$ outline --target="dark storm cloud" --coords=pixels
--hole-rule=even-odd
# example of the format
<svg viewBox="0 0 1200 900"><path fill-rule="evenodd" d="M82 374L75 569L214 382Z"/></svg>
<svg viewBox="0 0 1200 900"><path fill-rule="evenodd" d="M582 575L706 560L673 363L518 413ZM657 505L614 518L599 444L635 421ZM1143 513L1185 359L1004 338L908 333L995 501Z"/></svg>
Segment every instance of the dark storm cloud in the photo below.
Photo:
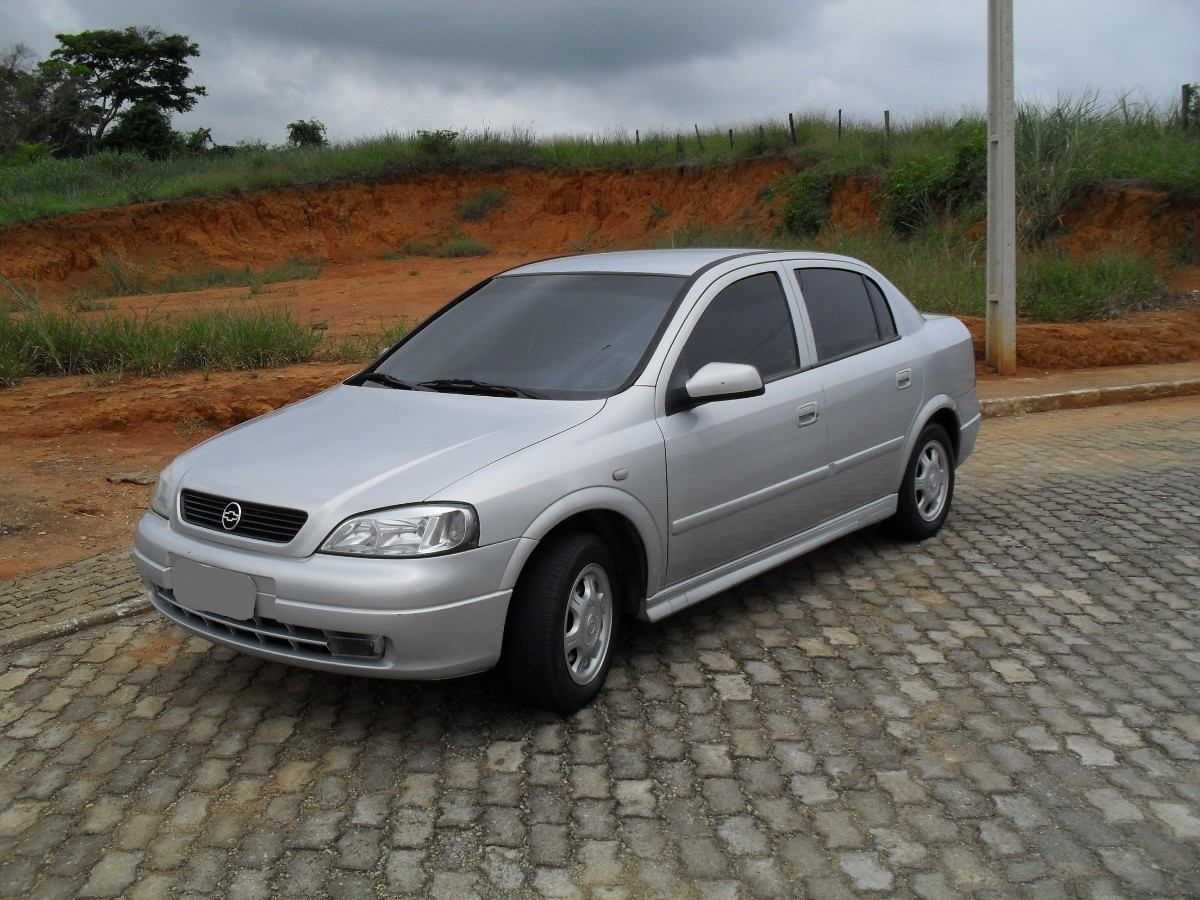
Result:
<svg viewBox="0 0 1200 900"><path fill-rule="evenodd" d="M307 46L348 55L348 63L367 55L381 62L407 60L492 68L536 76L542 72L579 80L595 73L675 62L732 52L745 43L767 38L801 5L783 0L760 0L733 10L728 5L670 0L647 2L568 2L561 0L523 0L519 2L390 2L373 0L339 3L303 0L277 4L216 0L190 5L175 0L118 1L102 3L59 3L90 22L138 22L220 40L224 34L276 46Z"/></svg>
<svg viewBox="0 0 1200 900"><path fill-rule="evenodd" d="M286 123L296 118L320 117L336 138L419 128L531 127L539 133L734 124L796 110L846 110L848 115L875 119L885 107L899 120L929 112L956 113L985 105L986 0L766 0L762 2L590 2L563 0L422 3L373 0L266 2L250 0L5 0L0 5L0 47L21 40L46 53L56 32L140 24L189 35L201 48L194 76L209 92L194 111L178 118L179 127L213 126L216 139L228 143L247 136L282 141ZM1124 90L1165 105L1178 96L1178 83L1196 78L1195 34L1200 33L1200 4L1194 0L1056 0L1056 3L1016 3L1016 67L1018 94L1025 99L1046 100L1094 89L1107 101Z"/></svg>

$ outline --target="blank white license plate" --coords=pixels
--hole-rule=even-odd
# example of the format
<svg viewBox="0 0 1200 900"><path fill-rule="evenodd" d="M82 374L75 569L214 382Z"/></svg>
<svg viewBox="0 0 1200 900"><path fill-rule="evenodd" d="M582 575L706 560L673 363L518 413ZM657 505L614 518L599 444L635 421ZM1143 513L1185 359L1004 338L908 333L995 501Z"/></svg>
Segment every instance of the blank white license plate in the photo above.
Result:
<svg viewBox="0 0 1200 900"><path fill-rule="evenodd" d="M250 576L180 558L173 558L172 580L176 602L189 609L216 614L239 620L251 619L254 614L256 591L255 584Z"/></svg>

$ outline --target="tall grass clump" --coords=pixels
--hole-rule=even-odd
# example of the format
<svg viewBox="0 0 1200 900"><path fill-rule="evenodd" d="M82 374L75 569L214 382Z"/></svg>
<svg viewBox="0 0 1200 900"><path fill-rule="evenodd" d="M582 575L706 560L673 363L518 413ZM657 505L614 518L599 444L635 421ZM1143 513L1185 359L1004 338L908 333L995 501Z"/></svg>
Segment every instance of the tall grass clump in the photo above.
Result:
<svg viewBox="0 0 1200 900"><path fill-rule="evenodd" d="M244 369L275 366L314 359L320 349L321 338L286 312L253 309L208 311L177 319L155 319L148 316L85 318L71 312L46 311L36 296L1 278L1 283L19 303L18 312L0 317L0 383L11 384L25 376L126 372L153 375L198 368Z"/></svg>
<svg viewBox="0 0 1200 900"><path fill-rule="evenodd" d="M447 258L480 256L485 255L489 252L489 246L472 237L464 235L449 238L432 252L435 256Z"/></svg>
<svg viewBox="0 0 1200 900"><path fill-rule="evenodd" d="M1017 282L1019 309L1024 316L1045 321L1057 321L1113 317L1172 304L1173 297L1160 281L1152 260L1126 252L1112 252L1089 258L1073 259L1062 253L1048 251L1030 258L1021 268Z"/></svg>
<svg viewBox="0 0 1200 900"><path fill-rule="evenodd" d="M324 260L304 257L293 258L256 271L249 266L237 267L213 266L156 278L150 274L150 266L106 252L101 260L106 282L74 292L69 303L79 308L86 308L89 301L105 297L187 292L214 288L246 286L256 290L267 284L285 281L311 279L318 277L324 267Z"/></svg>
<svg viewBox="0 0 1200 900"><path fill-rule="evenodd" d="M493 187L481 190L470 197L456 203L455 208L459 218L468 221L482 220L494 209L505 205L508 199L508 193L506 189Z"/></svg>

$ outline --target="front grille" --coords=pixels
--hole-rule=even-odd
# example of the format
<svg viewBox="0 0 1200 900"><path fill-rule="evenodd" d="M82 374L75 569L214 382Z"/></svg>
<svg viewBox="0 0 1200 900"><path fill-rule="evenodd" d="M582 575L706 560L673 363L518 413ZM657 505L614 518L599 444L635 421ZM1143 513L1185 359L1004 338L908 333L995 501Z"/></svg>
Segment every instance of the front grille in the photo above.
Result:
<svg viewBox="0 0 1200 900"><path fill-rule="evenodd" d="M259 646L299 657L311 659L369 661L381 659L384 651L384 638L378 636L321 630L283 623L269 617L257 616L247 620L237 620L212 613L196 611L180 605L175 601L173 591L156 585L152 590L156 607L175 621L203 634L219 637L247 647ZM336 652L338 647L352 646L357 648L355 653Z"/></svg>
<svg viewBox="0 0 1200 900"><path fill-rule="evenodd" d="M278 543L288 543L294 538L308 518L305 511L248 502L186 489L181 492L182 518L188 523L202 527L250 538ZM241 509L240 519L232 529L225 528L222 521L223 514L231 503L236 503Z"/></svg>

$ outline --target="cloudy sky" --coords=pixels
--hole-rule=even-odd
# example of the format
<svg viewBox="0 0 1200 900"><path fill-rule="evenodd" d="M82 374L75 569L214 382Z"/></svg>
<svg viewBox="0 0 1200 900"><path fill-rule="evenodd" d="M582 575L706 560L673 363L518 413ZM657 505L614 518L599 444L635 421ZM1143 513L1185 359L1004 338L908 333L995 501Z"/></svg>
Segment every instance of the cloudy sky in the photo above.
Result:
<svg viewBox="0 0 1200 900"><path fill-rule="evenodd" d="M986 0L752 0L733 3L698 0L446 0L435 2L404 0L5 0L0 5L0 47L23 41L42 56L54 46L54 33L137 24L189 35L201 48L193 79L209 89L194 111L177 119L178 128L211 127L218 143L253 138L282 142L289 120L318 117L336 138L433 128L526 127L542 134L737 124L793 111L845 109L848 115L876 118L885 107L900 119L930 112L956 113L985 105ZM1200 0L1016 0L1016 78L1019 98L1046 100L1094 89L1107 101L1124 92L1165 105L1178 97L1180 82L1200 80Z"/></svg>

